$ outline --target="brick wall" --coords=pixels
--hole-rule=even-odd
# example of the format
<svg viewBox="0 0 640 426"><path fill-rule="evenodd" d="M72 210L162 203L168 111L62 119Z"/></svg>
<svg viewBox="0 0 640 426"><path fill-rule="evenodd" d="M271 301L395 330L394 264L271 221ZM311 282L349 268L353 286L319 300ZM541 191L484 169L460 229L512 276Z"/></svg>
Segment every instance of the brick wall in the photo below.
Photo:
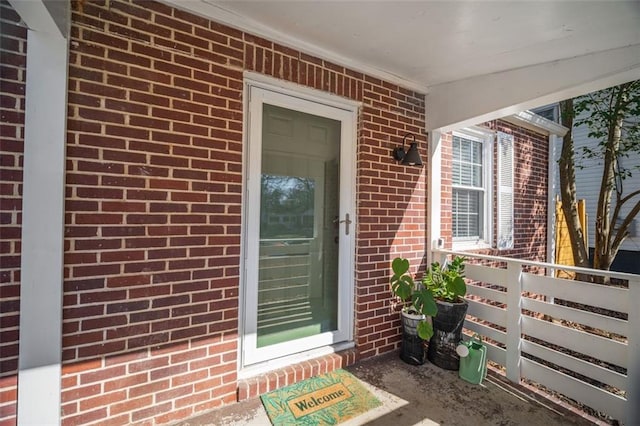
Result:
<svg viewBox="0 0 640 426"><path fill-rule="evenodd" d="M477 251L485 254L546 262L547 240L548 192L548 155L549 143L548 136L519 127L503 120L495 120L482 125L493 131L499 131L514 135L514 219L514 247L509 250L486 249ZM451 247L452 235L452 205L451 190L452 186L451 165L452 154L451 150L452 138L450 133L443 135L442 152L442 223L441 233L446 239L448 247ZM494 144L493 165L494 176L493 187L493 236L497 235L496 185L497 157L497 144Z"/></svg>
<svg viewBox="0 0 640 426"><path fill-rule="evenodd" d="M21 208L23 151L25 94L27 31L25 27L19 25L21 19L6 1L2 0L0 4L0 189L0 338L0 425L15 424L17 389L20 266Z"/></svg>
<svg viewBox="0 0 640 426"><path fill-rule="evenodd" d="M319 373L398 348L400 337L398 308L392 305L388 285L390 259L399 255L410 259L414 273L424 269L426 169L396 165L390 154L406 132L415 133L426 161L423 95L309 55L154 2L82 2L73 15L70 64L67 164L62 415L64 424L162 424L285 385ZM355 323L356 349L341 355L293 366L247 381L237 381L237 366L243 136L242 71L254 71L361 102L358 126L357 169L357 222ZM8 4L2 0L2 66L0 216L2 222L0 280L2 292L0 424L14 424L15 416L19 294L20 208L26 33ZM498 120L485 125L516 136L516 162L524 167L516 168L516 238L514 250L495 254L544 260L546 241L547 138ZM443 135L443 235L451 242L451 135Z"/></svg>
<svg viewBox="0 0 640 426"><path fill-rule="evenodd" d="M402 142L405 132L415 133L425 157L424 102L422 95L271 42L154 2L84 2L73 13L70 64L67 163L63 359L63 424L93 424L168 423L238 399L237 366L243 136L243 70L250 70L362 102L359 116L357 157L356 354L345 358L347 362L396 349L399 344L399 317L390 304L388 285L390 259L401 254L418 264L423 257L425 224L425 168L400 167L391 159L391 149ZM282 374L282 380L262 380L260 392L301 379L305 374ZM317 372L336 367L333 360L317 367ZM258 387L240 390L245 396L257 393Z"/></svg>
<svg viewBox="0 0 640 426"><path fill-rule="evenodd" d="M422 97L389 84L365 77L362 118L357 161L358 178L357 182L358 226L356 260L356 344L360 357L370 357L398 348L400 340L400 317L397 306L390 304L389 295L390 261L397 256L408 258L416 274L424 263L424 243L426 232L426 148L421 153L425 166L421 168L398 165L391 159L391 148L402 145L402 137L408 132L414 133L422 147L426 147L426 137L422 134L424 127L424 105Z"/></svg>

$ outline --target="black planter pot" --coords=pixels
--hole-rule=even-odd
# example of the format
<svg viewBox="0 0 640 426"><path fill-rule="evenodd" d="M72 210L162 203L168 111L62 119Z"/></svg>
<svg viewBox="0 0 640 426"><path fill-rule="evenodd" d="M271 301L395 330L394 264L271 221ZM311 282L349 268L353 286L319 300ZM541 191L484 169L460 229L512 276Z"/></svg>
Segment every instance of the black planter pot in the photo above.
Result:
<svg viewBox="0 0 640 426"><path fill-rule="evenodd" d="M459 370L459 356L456 352L456 348L461 339L461 334L468 306L468 302L466 301L455 303L446 302L437 300L438 313L433 319L433 324L434 334L429 342L427 357L434 364L442 368L449 370Z"/></svg>
<svg viewBox="0 0 640 426"><path fill-rule="evenodd" d="M408 364L417 365L423 365L426 359L424 347L424 340L419 337L416 330L418 323L425 317L422 315L409 314L403 311L401 316L403 325L402 341L400 358Z"/></svg>

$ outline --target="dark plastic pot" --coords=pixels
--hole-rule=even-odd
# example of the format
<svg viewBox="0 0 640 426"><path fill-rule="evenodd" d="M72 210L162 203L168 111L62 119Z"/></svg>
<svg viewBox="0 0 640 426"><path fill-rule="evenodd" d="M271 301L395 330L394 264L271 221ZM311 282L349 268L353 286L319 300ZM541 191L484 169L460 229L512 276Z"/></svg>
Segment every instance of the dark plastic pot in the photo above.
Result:
<svg viewBox="0 0 640 426"><path fill-rule="evenodd" d="M421 365L425 363L426 357L424 345L424 340L419 337L416 330L418 323L425 317L422 315L409 314L403 311L401 316L403 325L402 341L400 358L408 364L417 365Z"/></svg>
<svg viewBox="0 0 640 426"><path fill-rule="evenodd" d="M452 303L437 300L438 313L433 319L433 324L434 334L429 342L427 357L434 364L442 368L449 370L459 370L459 356L456 352L456 348L461 339L461 334L468 306L468 301L464 300L458 303Z"/></svg>

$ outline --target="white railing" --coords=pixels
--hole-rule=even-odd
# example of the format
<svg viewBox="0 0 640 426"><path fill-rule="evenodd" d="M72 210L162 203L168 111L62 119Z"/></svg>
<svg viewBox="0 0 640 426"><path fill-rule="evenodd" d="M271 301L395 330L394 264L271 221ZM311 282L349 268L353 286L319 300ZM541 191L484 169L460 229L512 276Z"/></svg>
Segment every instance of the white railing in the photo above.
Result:
<svg viewBox="0 0 640 426"><path fill-rule="evenodd" d="M468 331L480 334L486 341L489 360L505 367L507 379L517 383L522 379L533 381L629 425L640 424L640 275L635 275L564 266L523 260L441 250L436 250L433 257L441 261L447 256L458 255L466 257L467 296L469 307L465 327ZM629 287L595 284L550 276L558 269L585 274L603 276L627 282Z"/></svg>

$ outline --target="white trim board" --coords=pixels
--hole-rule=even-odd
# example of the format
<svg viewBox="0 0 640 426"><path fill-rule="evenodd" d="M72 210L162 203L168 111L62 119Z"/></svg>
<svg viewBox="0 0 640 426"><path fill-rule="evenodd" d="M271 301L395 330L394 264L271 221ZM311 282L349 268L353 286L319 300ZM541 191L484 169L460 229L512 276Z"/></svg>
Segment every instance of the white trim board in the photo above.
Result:
<svg viewBox="0 0 640 426"><path fill-rule="evenodd" d="M502 118L504 120L513 124L538 133L542 133L546 135L556 135L562 137L568 132L568 128L527 110Z"/></svg>
<svg viewBox="0 0 640 426"><path fill-rule="evenodd" d="M48 424L59 424L61 418L62 320L65 171L68 65L68 41L43 3L35 2L13 2L21 5L16 10L30 27L27 34L27 66L26 75L22 234L18 374L17 425ZM67 22L57 22L64 28Z"/></svg>

